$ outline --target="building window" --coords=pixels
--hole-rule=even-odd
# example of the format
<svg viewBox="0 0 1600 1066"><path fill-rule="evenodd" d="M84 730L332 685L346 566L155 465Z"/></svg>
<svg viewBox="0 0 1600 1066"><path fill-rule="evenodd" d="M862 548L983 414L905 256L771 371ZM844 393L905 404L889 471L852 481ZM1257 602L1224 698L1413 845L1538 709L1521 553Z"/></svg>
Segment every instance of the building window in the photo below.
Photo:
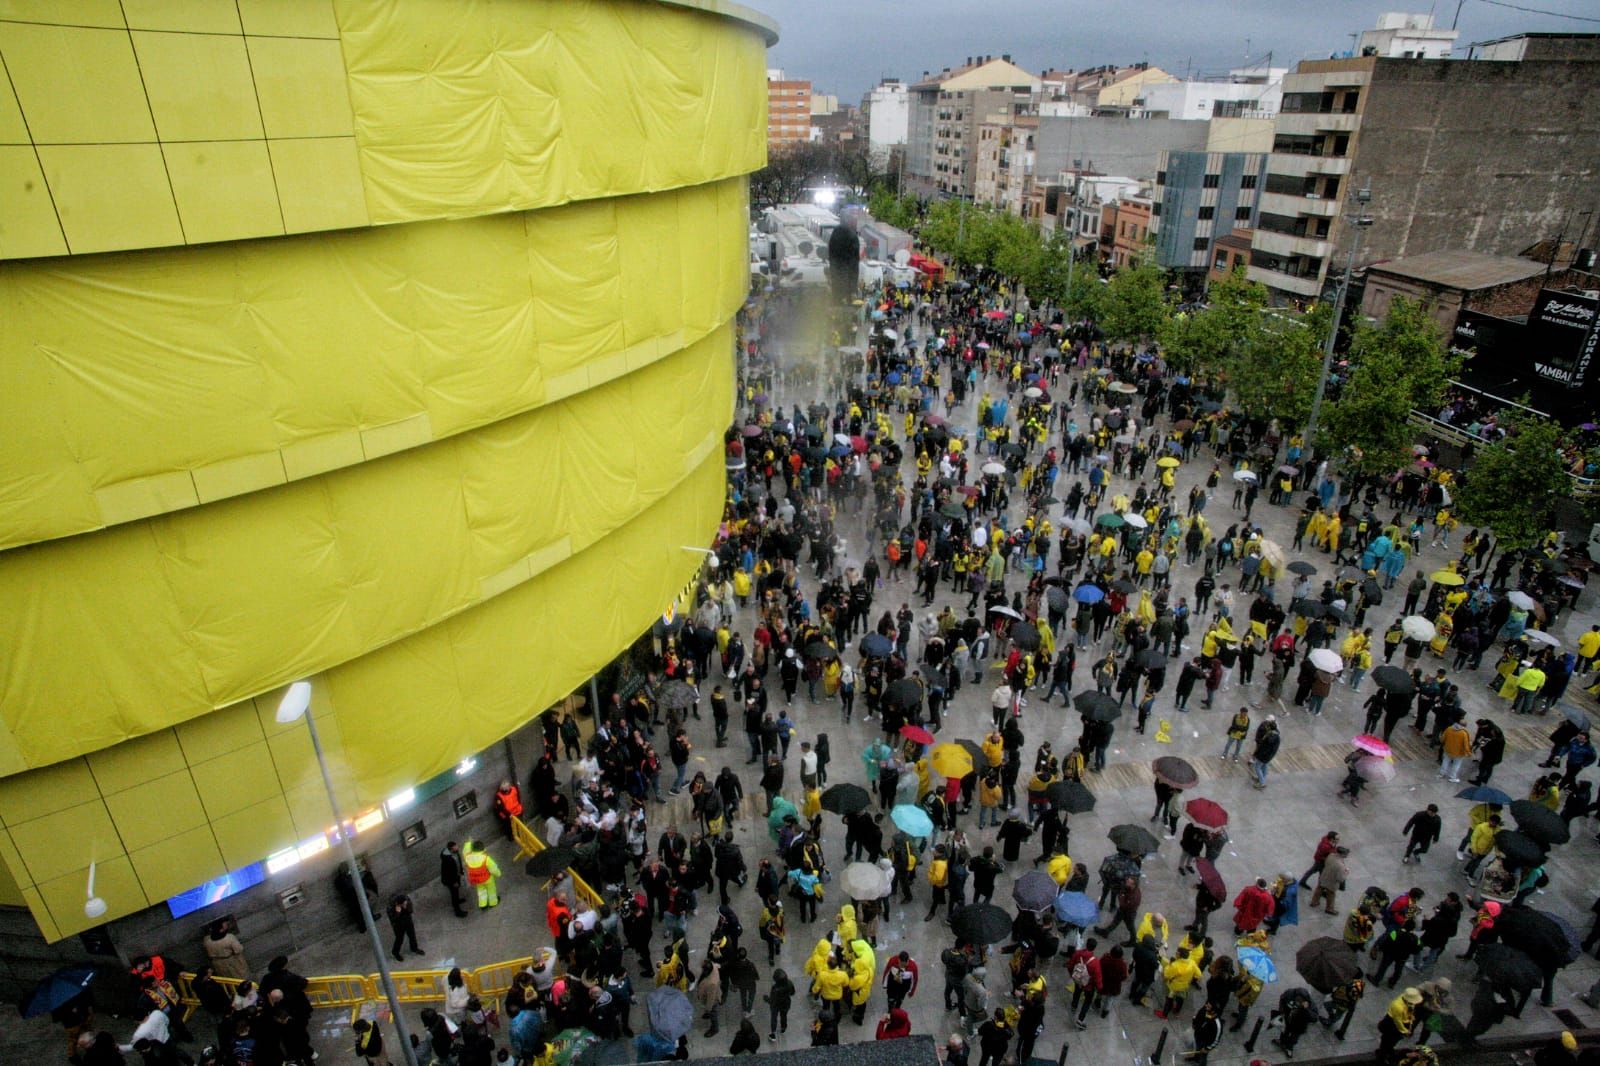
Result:
<svg viewBox="0 0 1600 1066"><path fill-rule="evenodd" d="M1209 246L1209 238L1203 237L1194 238L1193 247L1194 251L1206 251Z"/></svg>
<svg viewBox="0 0 1600 1066"><path fill-rule="evenodd" d="M1156 177L1156 184L1159 186L1165 186L1167 183L1167 172L1164 170L1158 170Z"/></svg>
<svg viewBox="0 0 1600 1066"><path fill-rule="evenodd" d="M1198 210L1197 218L1201 220L1208 220L1214 218L1215 212L1215 207L1209 206L1201 206Z"/></svg>
<svg viewBox="0 0 1600 1066"><path fill-rule="evenodd" d="M1213 268L1220 271L1225 271L1228 265L1228 255L1226 251L1219 249L1214 257Z"/></svg>
<svg viewBox="0 0 1600 1066"><path fill-rule="evenodd" d="M1161 217L1163 204L1159 201L1152 204L1152 217Z"/></svg>
<svg viewBox="0 0 1600 1066"><path fill-rule="evenodd" d="M1253 174L1246 174L1242 176L1240 185L1241 189L1255 189L1257 185L1257 175Z"/></svg>
<svg viewBox="0 0 1600 1066"><path fill-rule="evenodd" d="M1204 175L1203 182L1203 188L1210 189L1214 189L1220 187L1220 174L1209 173Z"/></svg>
<svg viewBox="0 0 1600 1066"><path fill-rule="evenodd" d="M1235 221L1248 221L1251 215L1251 208L1248 206L1238 206L1235 212Z"/></svg>

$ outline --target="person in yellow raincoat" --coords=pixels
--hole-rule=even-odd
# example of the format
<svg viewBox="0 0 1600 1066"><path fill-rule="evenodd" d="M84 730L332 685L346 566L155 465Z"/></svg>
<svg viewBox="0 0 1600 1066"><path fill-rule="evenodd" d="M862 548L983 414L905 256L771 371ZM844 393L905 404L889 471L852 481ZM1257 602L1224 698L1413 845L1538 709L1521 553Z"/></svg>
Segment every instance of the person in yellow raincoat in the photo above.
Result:
<svg viewBox="0 0 1600 1066"><path fill-rule="evenodd" d="M1048 662L1053 660L1056 652L1056 643L1053 630L1046 619L1040 618L1035 624L1040 636L1040 647L1039 651L1042 661Z"/></svg>
<svg viewBox="0 0 1600 1066"><path fill-rule="evenodd" d="M838 693L842 672L842 666L839 658L829 659L824 668L823 679L825 696L831 698Z"/></svg>
<svg viewBox="0 0 1600 1066"><path fill-rule="evenodd" d="M865 1009L874 989L876 976L875 955L865 940L857 939L850 943L848 951L852 954L849 986L853 1011L853 1020L859 1024L864 1020Z"/></svg>
<svg viewBox="0 0 1600 1066"><path fill-rule="evenodd" d="M1435 636L1430 643L1430 647L1434 654L1441 657L1445 655L1453 634L1453 613L1446 613L1440 615L1435 624Z"/></svg>
<svg viewBox="0 0 1600 1066"><path fill-rule="evenodd" d="M802 816L808 820L814 818L821 812L820 789L814 787L806 791L803 799Z"/></svg>
<svg viewBox="0 0 1600 1066"><path fill-rule="evenodd" d="M1338 545L1342 528L1342 522L1338 515L1333 515L1328 522L1322 540L1322 546L1325 551L1332 552Z"/></svg>
<svg viewBox="0 0 1600 1066"><path fill-rule="evenodd" d="M468 883L475 889L479 909L491 908L498 905L497 881L502 872L495 861L487 852L481 842L472 839L462 847L463 862Z"/></svg>
<svg viewBox="0 0 1600 1066"><path fill-rule="evenodd" d="M1148 935L1154 937L1158 940L1160 947L1164 950L1168 944L1170 929L1167 921L1162 914L1153 912L1145 912L1137 928L1134 938L1135 942L1142 942L1144 937Z"/></svg>
<svg viewBox="0 0 1600 1066"><path fill-rule="evenodd" d="M837 938L836 942L842 947L857 939L859 935L854 905L848 903L841 906L837 917L835 931Z"/></svg>
<svg viewBox="0 0 1600 1066"><path fill-rule="evenodd" d="M1074 864L1072 859L1067 854L1057 853L1050 858L1047 865L1047 873L1058 886L1064 886L1071 877Z"/></svg>
<svg viewBox="0 0 1600 1066"><path fill-rule="evenodd" d="M1327 513L1321 510L1316 510L1309 517L1305 531L1305 538L1313 544L1318 545L1322 544L1327 530L1329 519Z"/></svg>
<svg viewBox="0 0 1600 1066"><path fill-rule="evenodd" d="M1135 617L1147 627L1156 621L1156 614L1150 592L1141 589L1135 609Z"/></svg>

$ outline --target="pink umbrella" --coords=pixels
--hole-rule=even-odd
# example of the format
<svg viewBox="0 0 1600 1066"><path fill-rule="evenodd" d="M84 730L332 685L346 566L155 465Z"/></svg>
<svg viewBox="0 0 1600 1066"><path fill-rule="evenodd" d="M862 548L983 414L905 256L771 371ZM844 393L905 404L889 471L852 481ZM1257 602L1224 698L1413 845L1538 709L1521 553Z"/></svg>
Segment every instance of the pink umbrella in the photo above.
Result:
<svg viewBox="0 0 1600 1066"><path fill-rule="evenodd" d="M1367 756L1358 761L1355 768L1358 774L1364 779L1370 782L1381 783L1390 781L1396 776L1396 769L1393 763L1375 756Z"/></svg>
<svg viewBox="0 0 1600 1066"><path fill-rule="evenodd" d="M1371 755L1381 758L1387 758L1392 754L1390 745L1378 737L1370 734L1363 733L1354 737L1351 742L1354 747Z"/></svg>

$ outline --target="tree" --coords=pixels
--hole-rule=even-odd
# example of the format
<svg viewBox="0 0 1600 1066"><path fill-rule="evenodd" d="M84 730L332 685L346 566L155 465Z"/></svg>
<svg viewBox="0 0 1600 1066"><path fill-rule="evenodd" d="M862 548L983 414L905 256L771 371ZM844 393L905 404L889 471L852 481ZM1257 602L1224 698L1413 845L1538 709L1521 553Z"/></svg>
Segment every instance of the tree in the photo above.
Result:
<svg viewBox="0 0 1600 1066"><path fill-rule="evenodd" d="M1571 490L1561 449L1567 443L1565 431L1556 423L1530 413L1516 412L1506 417L1507 436L1479 450L1455 494L1455 508L1462 521L1492 530L1502 548L1520 548L1537 544L1549 529L1555 502Z"/></svg>
<svg viewBox="0 0 1600 1066"><path fill-rule="evenodd" d="M1227 364L1226 379L1241 409L1251 415L1278 420L1287 432L1299 432L1308 418L1321 368L1323 343L1332 318L1331 306L1320 302L1303 315L1269 314L1261 316L1261 325L1247 343L1234 350Z"/></svg>
<svg viewBox="0 0 1600 1066"><path fill-rule="evenodd" d="M1226 375L1241 352L1258 346L1263 336L1263 314L1269 296L1264 285L1247 280L1242 264L1227 277L1211 286L1206 307L1199 311L1175 314L1164 324L1161 338L1164 358L1169 366L1177 372L1213 376Z"/></svg>
<svg viewBox="0 0 1600 1066"><path fill-rule="evenodd" d="M873 218L904 230L910 230L917 224L919 203L914 196L896 196L888 185L881 183L874 187L868 198L868 209Z"/></svg>
<svg viewBox="0 0 1600 1066"><path fill-rule="evenodd" d="M1349 349L1349 373L1341 383L1337 399L1327 406L1319 441L1343 453L1348 466L1363 474L1389 474L1409 463L1415 434L1407 420L1413 408L1434 408L1461 362L1446 349L1439 326L1419 303L1397 297L1380 326L1358 325Z"/></svg>
<svg viewBox="0 0 1600 1066"><path fill-rule="evenodd" d="M1147 259L1118 271L1110 280L1103 295L1098 322L1107 337L1112 340L1132 342L1157 338L1161 335L1169 314L1164 273L1153 261Z"/></svg>

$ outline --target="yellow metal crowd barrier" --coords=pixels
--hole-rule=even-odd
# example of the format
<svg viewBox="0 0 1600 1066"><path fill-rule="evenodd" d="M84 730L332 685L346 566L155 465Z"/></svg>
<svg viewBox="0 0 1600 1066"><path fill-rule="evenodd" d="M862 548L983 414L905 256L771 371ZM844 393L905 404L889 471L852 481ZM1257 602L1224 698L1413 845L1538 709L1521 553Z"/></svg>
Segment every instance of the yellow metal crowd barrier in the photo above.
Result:
<svg viewBox="0 0 1600 1066"><path fill-rule="evenodd" d="M514 862L521 862L546 849L546 846L519 817L513 816L511 820L513 840L517 843L519 850ZM603 898L575 872L569 869L566 873L572 882L576 895L597 909L603 904Z"/></svg>

